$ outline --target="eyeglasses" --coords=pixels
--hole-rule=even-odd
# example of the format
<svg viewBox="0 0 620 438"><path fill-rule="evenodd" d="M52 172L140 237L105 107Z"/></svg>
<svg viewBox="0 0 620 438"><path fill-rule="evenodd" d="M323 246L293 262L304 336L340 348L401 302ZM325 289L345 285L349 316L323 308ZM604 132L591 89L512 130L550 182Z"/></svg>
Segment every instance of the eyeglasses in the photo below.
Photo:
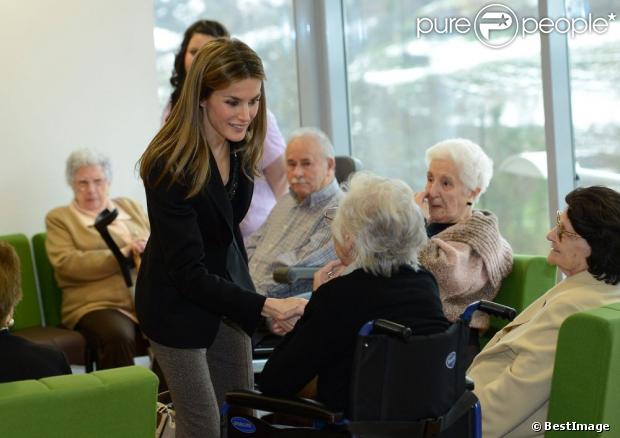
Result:
<svg viewBox="0 0 620 438"><path fill-rule="evenodd" d="M330 221L334 220L335 217L337 212L337 206L333 206L335 207L329 207L324 210L324 215L323 213L324 218Z"/></svg>
<svg viewBox="0 0 620 438"><path fill-rule="evenodd" d="M559 209L556 213L556 232L558 239L558 241L562 242L562 237L565 235L575 238L581 238L583 237L578 234L573 232L567 231L561 221L561 215L562 213Z"/></svg>

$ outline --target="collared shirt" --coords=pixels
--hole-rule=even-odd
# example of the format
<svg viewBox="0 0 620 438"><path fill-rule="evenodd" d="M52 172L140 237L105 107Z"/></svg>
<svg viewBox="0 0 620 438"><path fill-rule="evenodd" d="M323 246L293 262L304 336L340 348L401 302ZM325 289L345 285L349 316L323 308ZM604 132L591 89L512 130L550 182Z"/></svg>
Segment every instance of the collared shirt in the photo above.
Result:
<svg viewBox="0 0 620 438"><path fill-rule="evenodd" d="M247 243L250 273L258 292L269 297L286 297L310 291L312 287L312 280L301 280L290 285L276 283L273 279L273 272L276 268L297 266L301 267L322 266L327 262L336 258L329 221L323 217L325 209L337 205L343 194L335 179L330 184L300 201L292 191L283 196L272 210L266 221L250 238Z"/></svg>

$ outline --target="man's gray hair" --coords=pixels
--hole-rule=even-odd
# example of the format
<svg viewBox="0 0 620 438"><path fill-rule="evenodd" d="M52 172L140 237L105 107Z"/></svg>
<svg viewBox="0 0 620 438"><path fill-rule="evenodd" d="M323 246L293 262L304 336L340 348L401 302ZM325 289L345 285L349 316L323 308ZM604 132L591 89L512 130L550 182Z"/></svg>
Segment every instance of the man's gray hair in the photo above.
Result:
<svg viewBox="0 0 620 438"><path fill-rule="evenodd" d="M100 165L106 177L106 180L110 183L112 180L112 168L109 158L97 152L86 149L80 149L71 153L67 159L66 164L66 179L69 186L73 185L75 173L82 167L87 166Z"/></svg>
<svg viewBox="0 0 620 438"><path fill-rule="evenodd" d="M389 277L403 264L409 264L418 269L418 251L427 241L424 218L419 208L414 201L414 193L406 183L400 180L381 177L366 171L359 171L351 177L346 193L340 201L332 227L334 239L339 243L346 241L345 236L350 236L353 240L353 251L354 263L368 272L378 275Z"/></svg>
<svg viewBox="0 0 620 438"><path fill-rule="evenodd" d="M480 192L475 200L486 191L493 175L493 162L479 145L469 140L461 138L455 138L442 141L432 146L426 150L425 156L427 168L433 160L449 160L453 162L459 171L458 177L464 184L466 188L473 191L480 187Z"/></svg>
<svg viewBox="0 0 620 438"><path fill-rule="evenodd" d="M328 136L321 130L317 128L313 127L303 127L295 130L290 136L288 140L287 144L296 139L302 137L310 137L314 139L321 147L322 155L327 158L334 158L335 154L334 148L332 143Z"/></svg>

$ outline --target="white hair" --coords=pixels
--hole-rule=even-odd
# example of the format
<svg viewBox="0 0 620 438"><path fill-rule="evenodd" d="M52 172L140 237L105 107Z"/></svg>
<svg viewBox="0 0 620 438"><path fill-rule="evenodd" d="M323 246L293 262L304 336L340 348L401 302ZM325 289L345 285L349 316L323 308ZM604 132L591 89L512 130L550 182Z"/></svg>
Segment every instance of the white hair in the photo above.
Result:
<svg viewBox="0 0 620 438"><path fill-rule="evenodd" d="M381 177L366 171L360 171L352 175L345 195L340 201L332 226L333 238L339 243L345 241L345 236L350 236L353 241L353 255L355 264L373 274L388 277L403 264L409 264L418 269L418 251L427 241L423 215L413 199L414 193L406 183L400 180Z"/></svg>
<svg viewBox="0 0 620 438"><path fill-rule="evenodd" d="M313 139L321 148L322 155L326 158L334 158L335 154L334 148L332 143L328 136L324 132L317 128L313 127L303 127L295 130L290 136L288 140L287 144L289 144L294 140L298 138L305 137L309 137Z"/></svg>
<svg viewBox="0 0 620 438"><path fill-rule="evenodd" d="M427 168L433 160L449 160L453 162L459 171L459 178L469 190L474 191L480 187L480 193L476 196L474 200L478 199L480 195L484 193L488 187L493 175L493 162L489 156L484 152L480 146L467 139L459 138L455 138L442 141L432 146L426 150L425 159Z"/></svg>
<svg viewBox="0 0 620 438"><path fill-rule="evenodd" d="M112 168L109 158L97 152L84 148L72 152L67 159L66 164L66 179L69 186L73 185L75 174L81 167L88 166L99 165L102 169L109 184L112 180Z"/></svg>

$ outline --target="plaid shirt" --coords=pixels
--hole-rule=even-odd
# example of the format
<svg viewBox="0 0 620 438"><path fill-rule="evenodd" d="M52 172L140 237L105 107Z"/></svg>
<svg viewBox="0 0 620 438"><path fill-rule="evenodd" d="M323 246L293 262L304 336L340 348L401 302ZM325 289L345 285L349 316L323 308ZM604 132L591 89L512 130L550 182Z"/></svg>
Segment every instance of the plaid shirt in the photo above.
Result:
<svg viewBox="0 0 620 438"><path fill-rule="evenodd" d="M300 202L292 191L283 196L277 203L264 223L246 242L250 273L258 292L269 297L287 297L312 290L312 280L300 280L290 285L276 283L273 279L273 271L279 267L299 267L322 266L327 262L336 258L329 222L323 216L325 209L337 205L343 194L335 179L331 183L319 191L311 194Z"/></svg>

